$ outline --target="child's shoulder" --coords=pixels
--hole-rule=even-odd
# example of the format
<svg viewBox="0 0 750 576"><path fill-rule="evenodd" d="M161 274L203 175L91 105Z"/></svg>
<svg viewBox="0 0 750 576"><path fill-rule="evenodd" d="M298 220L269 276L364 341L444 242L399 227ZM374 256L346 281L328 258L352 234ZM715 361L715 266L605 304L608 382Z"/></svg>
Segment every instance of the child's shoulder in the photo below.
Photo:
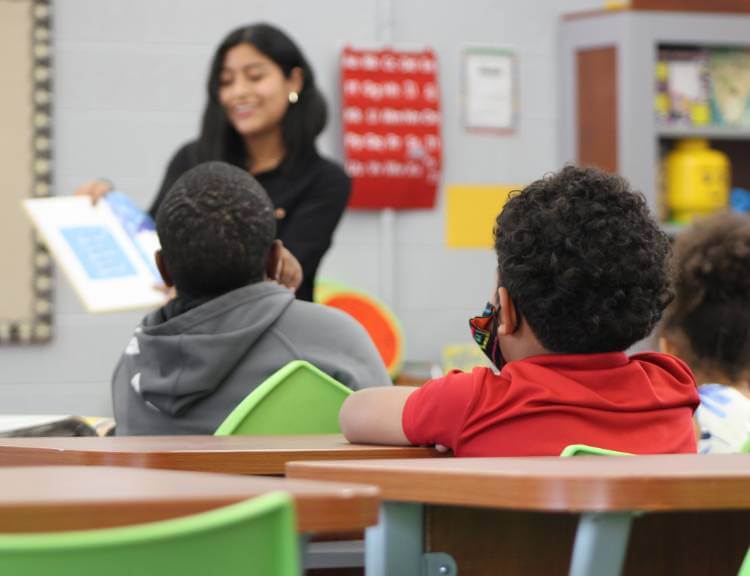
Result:
<svg viewBox="0 0 750 576"><path fill-rule="evenodd" d="M713 383L707 383L699 386L698 390L702 403L713 403L721 405L732 405L750 415L750 399L735 388L725 385Z"/></svg>
<svg viewBox="0 0 750 576"><path fill-rule="evenodd" d="M644 352L635 354L630 357L630 361L654 366L668 372L681 380L685 378L689 379L693 383L695 382L693 374L691 369L684 361L677 357L670 354L659 352Z"/></svg>
<svg viewBox="0 0 750 576"><path fill-rule="evenodd" d="M750 399L734 388L729 386L711 383L699 386L700 404L696 412L696 416L701 432L699 447L700 453L731 453L743 451L743 447L750 437Z"/></svg>
<svg viewBox="0 0 750 576"><path fill-rule="evenodd" d="M629 359L633 363L638 363L638 372L646 375L652 387L661 399L671 398L676 401L690 406L694 409L699 405L700 401L695 378L689 366L682 360L669 354L648 352L634 355Z"/></svg>
<svg viewBox="0 0 750 576"><path fill-rule="evenodd" d="M295 323L302 322L308 323L316 326L320 332L321 337L334 334L330 334L326 331L334 329L356 330L362 326L350 315L336 308L320 304L315 302L310 302L296 299L291 302L286 315L287 319Z"/></svg>

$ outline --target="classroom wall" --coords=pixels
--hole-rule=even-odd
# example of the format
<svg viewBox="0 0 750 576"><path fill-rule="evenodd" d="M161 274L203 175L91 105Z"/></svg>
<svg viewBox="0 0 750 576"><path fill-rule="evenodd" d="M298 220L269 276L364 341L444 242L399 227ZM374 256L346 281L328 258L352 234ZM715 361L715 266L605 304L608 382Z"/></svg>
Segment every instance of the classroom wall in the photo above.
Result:
<svg viewBox="0 0 750 576"><path fill-rule="evenodd" d="M371 45L390 37L395 45L431 45L439 56L443 111L444 183L524 183L558 167L558 94L557 23L561 13L601 7L603 0L397 0L319 0L312 2L279 0L55 0L55 177L57 194L68 194L90 177L107 176L146 208L176 147L196 134L204 99L204 82L210 56L219 39L233 26L262 19L283 26L304 48L315 69L332 111L331 122L319 142L324 153L341 158L337 58L343 43ZM407 360L437 360L442 345L468 340L467 318L480 312L492 286L494 260L490 250L458 250L445 248L443 238L443 196L434 210L397 213L390 229L394 244L392 267L384 267L385 224L378 213L347 212L320 273L323 277L340 280L382 296L392 293L391 304L404 325ZM85 314L64 278L56 279L55 338L46 347L0 347L0 413L47 413L112 414L108 378L141 313L92 316ZM521 119L517 134L507 137L467 134L460 125L459 84L461 46L478 43L513 48L520 60Z"/></svg>

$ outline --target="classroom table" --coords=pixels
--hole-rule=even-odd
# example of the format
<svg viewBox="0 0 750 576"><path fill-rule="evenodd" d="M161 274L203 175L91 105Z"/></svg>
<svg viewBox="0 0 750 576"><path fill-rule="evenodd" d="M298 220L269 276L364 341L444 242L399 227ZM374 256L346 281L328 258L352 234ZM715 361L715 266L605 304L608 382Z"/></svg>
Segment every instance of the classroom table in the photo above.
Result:
<svg viewBox="0 0 750 576"><path fill-rule="evenodd" d="M380 460L333 462L293 462L287 465L287 477L366 483L379 486L383 500L379 525L366 531L366 564L368 576L394 576L418 574L424 565L425 574L455 574L456 565L460 576L586 574L601 576L624 574L642 576L682 575L736 575L750 540L750 455L731 455L679 455L619 457L455 458L424 460Z"/></svg>
<svg viewBox="0 0 750 576"><path fill-rule="evenodd" d="M314 552L307 538L311 535L336 535L343 532L359 532L377 522L379 499L378 489L367 485L293 480L256 476L244 476L199 472L96 466L29 466L0 468L0 533L48 532L105 528L163 520L202 512L282 489L293 497L303 562L308 567L318 567L330 553ZM315 574L338 574L342 572L317 570Z"/></svg>
<svg viewBox="0 0 750 576"><path fill-rule="evenodd" d="M367 485L294 480L257 476L253 477L211 473L98 466L28 466L0 468L0 533L45 532L106 528L168 519L202 512L278 490L288 491L294 497L298 531L302 533L333 533L363 529L377 522L379 499L377 488Z"/></svg>
<svg viewBox="0 0 750 576"><path fill-rule="evenodd" d="M121 466L260 475L283 475L286 463L291 461L314 460L417 458L429 458L442 456L432 448L360 445L349 444L341 435L307 435L303 436L131 436L98 438L92 437L0 438L0 466L47 465L94 465Z"/></svg>

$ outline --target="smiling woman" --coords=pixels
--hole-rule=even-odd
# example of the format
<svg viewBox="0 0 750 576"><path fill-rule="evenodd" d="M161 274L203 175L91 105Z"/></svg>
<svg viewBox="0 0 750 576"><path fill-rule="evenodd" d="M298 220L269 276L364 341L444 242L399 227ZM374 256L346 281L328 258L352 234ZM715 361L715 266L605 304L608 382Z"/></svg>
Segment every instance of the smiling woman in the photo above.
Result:
<svg viewBox="0 0 750 576"><path fill-rule="evenodd" d="M256 142L266 139L266 146L274 148L268 152L282 153L283 142L274 135L277 127L281 124L289 106L299 102L299 93L304 83L302 68L294 67L287 78L280 67L250 44L243 43L235 46L227 51L219 77L219 102L225 111L232 126L247 139ZM268 163L272 155L268 154L265 158L250 157L250 170L257 173L276 167L273 163L264 166L263 162Z"/></svg>
<svg viewBox="0 0 750 576"><path fill-rule="evenodd" d="M218 47L211 65L208 81L208 100L199 137L181 147L171 160L157 196L149 211L155 215L167 191L184 172L205 161L222 160L247 170L264 186L274 204L277 221L277 236L288 250L278 281L293 288L300 299L311 300L316 272L322 258L330 246L333 234L347 203L351 187L349 178L340 166L316 153L315 140L325 126L327 117L325 101L316 85L314 72L299 48L285 33L273 26L261 23L239 28L231 32ZM97 197L107 193L110 185L102 180L83 185L78 192ZM302 276L300 285L299 266Z"/></svg>

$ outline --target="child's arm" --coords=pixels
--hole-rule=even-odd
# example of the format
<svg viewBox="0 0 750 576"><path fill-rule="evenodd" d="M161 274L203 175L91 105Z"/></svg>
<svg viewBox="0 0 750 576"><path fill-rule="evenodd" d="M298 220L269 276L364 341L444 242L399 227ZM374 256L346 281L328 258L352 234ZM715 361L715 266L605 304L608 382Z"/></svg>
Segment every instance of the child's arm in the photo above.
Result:
<svg viewBox="0 0 750 576"><path fill-rule="evenodd" d="M343 434L351 443L372 443L398 445L411 445L404 432L402 424L402 415L407 398L418 388L402 386L393 387L371 388L360 390L349 396L342 406L339 417L340 426Z"/></svg>

